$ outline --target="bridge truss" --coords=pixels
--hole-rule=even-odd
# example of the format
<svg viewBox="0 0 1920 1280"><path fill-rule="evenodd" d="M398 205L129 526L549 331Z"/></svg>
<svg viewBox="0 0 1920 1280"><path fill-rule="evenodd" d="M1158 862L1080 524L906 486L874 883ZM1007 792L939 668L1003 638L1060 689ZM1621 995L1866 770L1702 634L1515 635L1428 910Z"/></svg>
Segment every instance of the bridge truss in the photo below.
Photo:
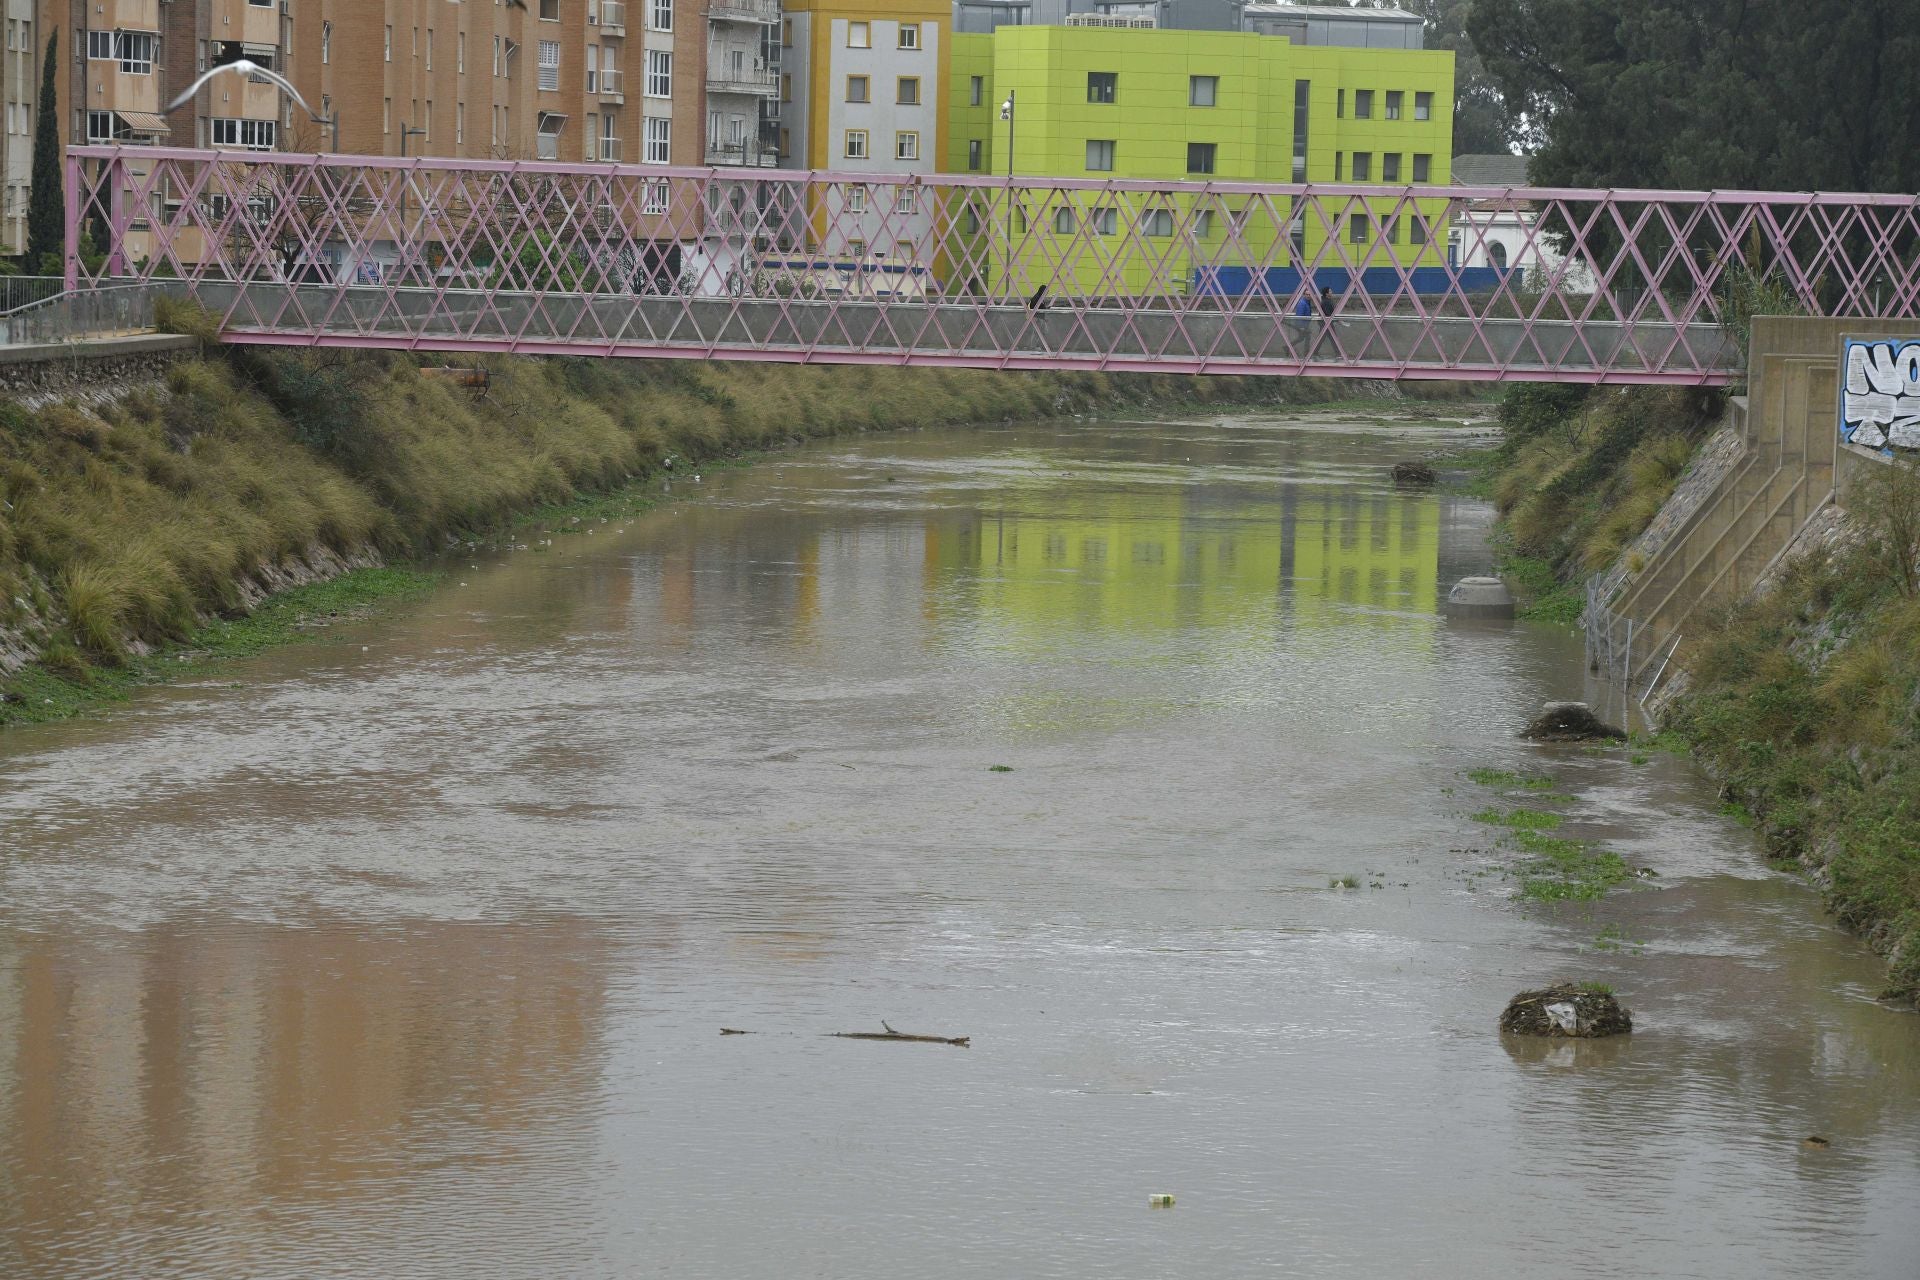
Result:
<svg viewBox="0 0 1920 1280"><path fill-rule="evenodd" d="M269 344L672 358L1214 373L1713 385L1736 377L1741 317L1755 310L1889 317L1920 313L1920 196L1233 183L833 173L76 146L67 152L67 285L78 290L145 281L208 306L229 341ZM1308 304L1322 288L1331 293L1331 317Z"/></svg>

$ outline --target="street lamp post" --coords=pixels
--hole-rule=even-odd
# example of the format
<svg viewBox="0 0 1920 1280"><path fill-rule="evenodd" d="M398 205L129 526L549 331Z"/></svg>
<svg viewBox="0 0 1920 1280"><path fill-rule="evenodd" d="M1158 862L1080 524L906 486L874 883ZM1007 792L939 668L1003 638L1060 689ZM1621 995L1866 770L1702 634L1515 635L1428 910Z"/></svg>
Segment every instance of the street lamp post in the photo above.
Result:
<svg viewBox="0 0 1920 1280"><path fill-rule="evenodd" d="M1008 210L1007 215L1008 232L1003 273L1003 292L1011 299L1014 244L1014 208L1015 194L1012 181L1014 172L1015 107L1015 91L1010 89L1000 109L1001 119L1008 124L1007 171L1008 182L1007 193Z"/></svg>
<svg viewBox="0 0 1920 1280"><path fill-rule="evenodd" d="M425 127L414 127L403 122L401 133L400 152L401 158L406 158L408 138L412 136L426 136L428 131Z"/></svg>

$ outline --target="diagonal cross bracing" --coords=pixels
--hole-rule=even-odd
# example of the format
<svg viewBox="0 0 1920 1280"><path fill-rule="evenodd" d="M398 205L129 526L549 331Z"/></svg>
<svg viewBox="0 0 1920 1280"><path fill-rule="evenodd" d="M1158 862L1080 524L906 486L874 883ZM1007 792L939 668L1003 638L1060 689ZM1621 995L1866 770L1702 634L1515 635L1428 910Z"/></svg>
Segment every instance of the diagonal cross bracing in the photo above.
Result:
<svg viewBox="0 0 1920 1280"><path fill-rule="evenodd" d="M1116 181L281 154L79 146L68 151L68 287L79 289L152 280L208 306L231 342L667 358L1612 383L1718 384L1733 378L1739 350L1728 329L1742 298L1770 292L1812 315L1912 316L1920 306L1920 196Z"/></svg>

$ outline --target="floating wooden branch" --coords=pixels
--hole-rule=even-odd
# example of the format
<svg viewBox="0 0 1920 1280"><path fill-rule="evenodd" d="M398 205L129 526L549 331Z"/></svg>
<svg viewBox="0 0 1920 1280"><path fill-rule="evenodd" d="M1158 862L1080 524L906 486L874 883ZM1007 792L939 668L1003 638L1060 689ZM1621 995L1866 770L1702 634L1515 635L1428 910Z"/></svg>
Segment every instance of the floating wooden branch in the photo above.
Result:
<svg viewBox="0 0 1920 1280"><path fill-rule="evenodd" d="M844 1038L881 1041L936 1043L969 1048L970 1037L951 1037L900 1033L883 1021L884 1032L878 1033L868 1032L828 1033L835 1038Z"/></svg>
<svg viewBox="0 0 1920 1280"><path fill-rule="evenodd" d="M954 1037L912 1034L899 1032L882 1020L883 1032L825 1033L832 1037L865 1040L903 1042L934 1043L960 1047L970 1047L970 1036ZM721 1027L720 1034L724 1036L757 1034L749 1030Z"/></svg>

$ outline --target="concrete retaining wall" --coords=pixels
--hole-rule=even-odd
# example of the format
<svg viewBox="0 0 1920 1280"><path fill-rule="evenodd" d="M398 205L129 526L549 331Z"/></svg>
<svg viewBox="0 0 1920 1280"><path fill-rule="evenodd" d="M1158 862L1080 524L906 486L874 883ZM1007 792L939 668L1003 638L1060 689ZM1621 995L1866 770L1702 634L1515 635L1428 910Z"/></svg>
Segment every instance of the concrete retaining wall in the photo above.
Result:
<svg viewBox="0 0 1920 1280"><path fill-rule="evenodd" d="M1636 694L1656 678L1667 653L1684 666L1688 625L1703 607L1736 601L1759 587L1809 523L1829 520L1827 513L1871 467L1885 464L1878 454L1841 443L1838 431L1839 356L1845 336L1899 336L1913 332L1915 322L1837 318L1755 317L1750 348L1747 396L1735 399L1726 427L1736 438L1732 445L1715 436L1712 483L1680 486L1655 521L1658 538L1638 540L1599 583L1587 626L1604 630L1631 619L1636 638L1631 659L1614 675Z"/></svg>
<svg viewBox="0 0 1920 1280"><path fill-rule="evenodd" d="M150 334L76 340L68 343L0 346L0 394L32 404L72 394L87 398L100 392L162 376L173 363L198 355L199 342L197 338L176 335Z"/></svg>

